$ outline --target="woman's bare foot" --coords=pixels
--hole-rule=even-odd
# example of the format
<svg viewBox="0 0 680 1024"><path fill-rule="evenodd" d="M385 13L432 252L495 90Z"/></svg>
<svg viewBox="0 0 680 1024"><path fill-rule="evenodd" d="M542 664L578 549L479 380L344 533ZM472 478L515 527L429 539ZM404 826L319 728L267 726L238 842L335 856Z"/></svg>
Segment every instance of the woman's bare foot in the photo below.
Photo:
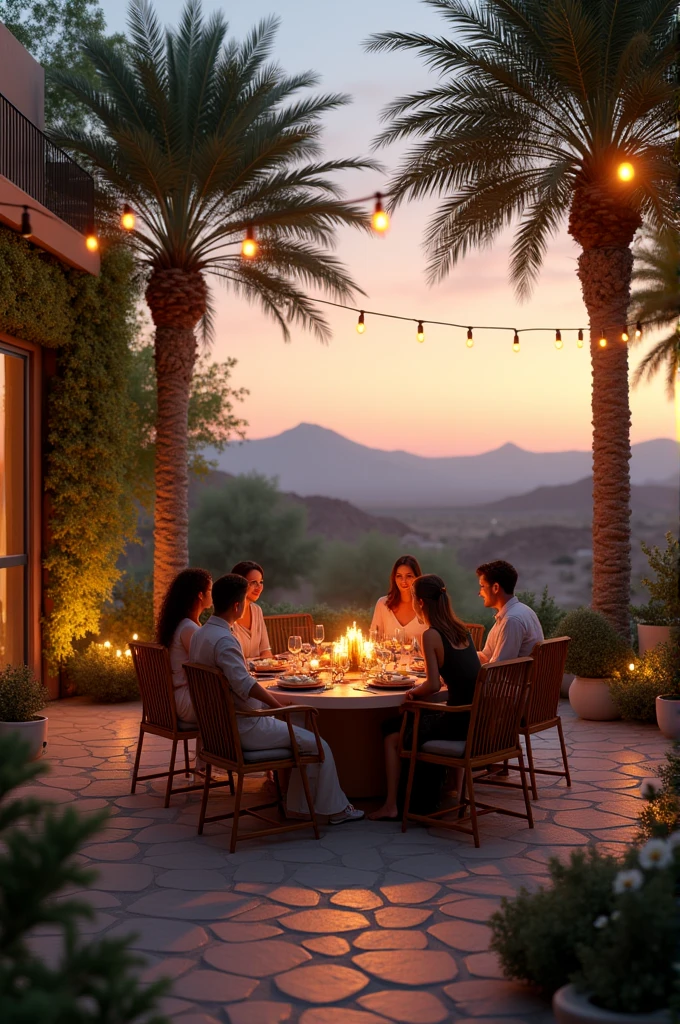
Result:
<svg viewBox="0 0 680 1024"><path fill-rule="evenodd" d="M398 806L385 803L382 807L368 815L369 820L379 821L382 820L398 820Z"/></svg>

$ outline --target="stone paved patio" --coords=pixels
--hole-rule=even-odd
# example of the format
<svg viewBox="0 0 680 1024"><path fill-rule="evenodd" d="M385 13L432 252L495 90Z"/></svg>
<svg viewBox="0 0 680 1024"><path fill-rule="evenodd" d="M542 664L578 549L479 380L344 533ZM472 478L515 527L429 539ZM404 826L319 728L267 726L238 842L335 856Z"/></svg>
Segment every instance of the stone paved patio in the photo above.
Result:
<svg viewBox="0 0 680 1024"><path fill-rule="evenodd" d="M654 726L582 722L561 702L574 785L543 777L540 800L534 805L535 829L516 819L492 815L482 818L482 847L476 851L470 837L414 827L404 834L393 824L364 822L324 830L320 843L303 833L240 844L236 855L228 854L227 829L220 823L207 826L203 838L196 835L198 794L173 797L170 809L162 808L162 782L141 784L135 797L128 793L137 736L140 705L94 706L74 698L50 705L49 775L34 787L61 803L71 802L84 811L110 806L110 825L83 852L83 859L99 869L98 886L87 895L98 912L90 933L114 935L136 932L135 947L148 956L147 978L169 975L175 983L162 1008L179 1024L276 1024L286 1021L308 1024L433 1024L451 1020L481 1024L543 1024L553 1019L548 1006L531 993L502 979L495 957L488 952L487 916L522 884L533 888L545 880L547 857L590 844L618 853L632 836L640 803L640 785L662 758L667 744ZM148 737L142 768L167 763L168 743ZM556 735L536 737L537 762L555 766ZM54 955L57 938L45 933L35 941L46 958ZM522 799L517 790L500 796L511 804ZM227 798L213 797L215 808Z"/></svg>

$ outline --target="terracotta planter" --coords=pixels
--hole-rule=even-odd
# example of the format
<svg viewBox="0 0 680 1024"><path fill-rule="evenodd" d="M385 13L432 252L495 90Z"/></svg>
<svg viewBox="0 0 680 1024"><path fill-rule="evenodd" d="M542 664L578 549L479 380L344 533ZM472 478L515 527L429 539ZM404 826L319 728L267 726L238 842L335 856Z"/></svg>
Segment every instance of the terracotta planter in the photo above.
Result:
<svg viewBox="0 0 680 1024"><path fill-rule="evenodd" d="M676 740L680 739L680 697L669 695L657 696L655 702L657 723L662 734L667 738L672 740Z"/></svg>
<svg viewBox="0 0 680 1024"><path fill-rule="evenodd" d="M47 717L37 715L34 719L24 722L0 722L0 735L16 734L29 744L30 749L29 760L37 760L43 755L47 747L48 721Z"/></svg>
<svg viewBox="0 0 680 1024"><path fill-rule="evenodd" d="M560 690L560 696L565 699L568 698L571 685L575 677L574 674L566 673L563 676L563 678Z"/></svg>
<svg viewBox="0 0 680 1024"><path fill-rule="evenodd" d="M592 1003L588 994L578 992L572 984L561 987L554 995L552 1005L557 1024L670 1024L671 1019L670 1010L660 1010L648 1013L633 1014L612 1012L599 1008Z"/></svg>
<svg viewBox="0 0 680 1024"><path fill-rule="evenodd" d="M576 714L584 720L605 721L619 720L620 714L611 698L609 686L610 679L598 679L575 676L569 690L569 701Z"/></svg>
<svg viewBox="0 0 680 1024"><path fill-rule="evenodd" d="M643 624L637 623L639 654L641 657L647 651L661 644L669 642L671 626L664 626Z"/></svg>

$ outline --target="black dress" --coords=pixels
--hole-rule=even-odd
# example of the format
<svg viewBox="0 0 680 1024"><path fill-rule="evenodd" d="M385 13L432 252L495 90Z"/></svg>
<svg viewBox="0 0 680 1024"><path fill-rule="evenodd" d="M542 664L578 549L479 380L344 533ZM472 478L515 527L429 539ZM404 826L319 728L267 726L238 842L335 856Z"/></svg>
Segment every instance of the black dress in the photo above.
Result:
<svg viewBox="0 0 680 1024"><path fill-rule="evenodd" d="M468 633L468 647L461 649L454 648L446 636L437 630L442 641L444 652L444 660L440 669L440 675L448 690L447 705L452 706L472 704L480 663L471 637ZM455 714L433 711L421 711L417 742L420 748L427 741L436 739L455 740L466 739L469 728L470 712L463 712ZM418 813L430 813L437 805L446 770L440 766L420 762L417 766L410 808ZM400 730L403 719L401 715L388 719L382 726L384 737ZM403 759L400 785L399 802L403 802L408 761ZM408 725L404 737L404 748L409 749L412 738L412 724Z"/></svg>

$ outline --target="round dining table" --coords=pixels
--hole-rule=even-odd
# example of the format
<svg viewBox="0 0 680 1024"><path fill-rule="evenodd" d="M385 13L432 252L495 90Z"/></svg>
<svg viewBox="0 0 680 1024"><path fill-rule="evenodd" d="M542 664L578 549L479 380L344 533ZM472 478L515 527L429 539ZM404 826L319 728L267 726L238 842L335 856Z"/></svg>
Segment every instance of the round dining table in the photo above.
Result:
<svg viewBox="0 0 680 1024"><path fill-rule="evenodd" d="M317 708L319 732L332 749L341 786L350 799L362 799L383 797L385 793L385 770L381 725L387 718L399 716L399 708L405 701L405 690L383 690L368 688L361 673L347 673L343 682L328 689L308 690L294 690L279 688L274 680L265 684L275 695L287 698L292 703Z"/></svg>

